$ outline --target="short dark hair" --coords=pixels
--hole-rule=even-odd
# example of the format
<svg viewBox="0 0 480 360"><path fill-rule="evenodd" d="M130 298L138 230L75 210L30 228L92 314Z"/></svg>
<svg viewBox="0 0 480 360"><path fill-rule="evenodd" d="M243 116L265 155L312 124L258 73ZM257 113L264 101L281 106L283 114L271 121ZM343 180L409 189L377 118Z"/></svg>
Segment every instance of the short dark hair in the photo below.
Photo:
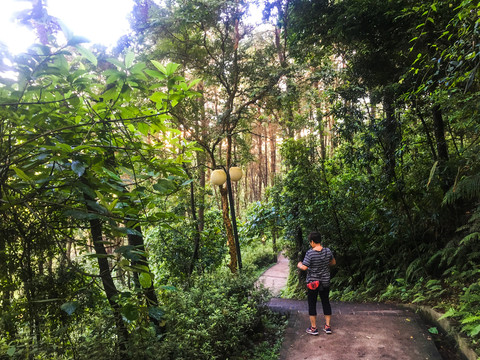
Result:
<svg viewBox="0 0 480 360"><path fill-rule="evenodd" d="M308 236L308 240L311 241L312 241L317 244L320 244L322 240L322 237L320 233L315 231L312 231Z"/></svg>

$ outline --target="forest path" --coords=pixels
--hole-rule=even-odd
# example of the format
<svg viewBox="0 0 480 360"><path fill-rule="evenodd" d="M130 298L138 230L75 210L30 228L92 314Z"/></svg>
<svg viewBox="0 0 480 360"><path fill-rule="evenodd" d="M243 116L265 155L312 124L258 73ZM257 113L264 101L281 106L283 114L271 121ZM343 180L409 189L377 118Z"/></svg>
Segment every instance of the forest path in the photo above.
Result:
<svg viewBox="0 0 480 360"><path fill-rule="evenodd" d="M269 306L272 310L289 314L289 323L286 330L279 360L353 360L357 359L368 360L386 359L397 360L442 360L428 332L428 328L417 314L407 309L393 305L377 303L354 303L332 302L332 326L333 334L327 335L323 331L317 336L308 335L305 331L309 324L307 305L306 301L283 299L278 297L286 284L288 275L288 260L280 255L277 264L270 268L259 278L259 282L271 290L275 297L269 302ZM318 313L317 324L321 325L323 321L321 306L317 304Z"/></svg>

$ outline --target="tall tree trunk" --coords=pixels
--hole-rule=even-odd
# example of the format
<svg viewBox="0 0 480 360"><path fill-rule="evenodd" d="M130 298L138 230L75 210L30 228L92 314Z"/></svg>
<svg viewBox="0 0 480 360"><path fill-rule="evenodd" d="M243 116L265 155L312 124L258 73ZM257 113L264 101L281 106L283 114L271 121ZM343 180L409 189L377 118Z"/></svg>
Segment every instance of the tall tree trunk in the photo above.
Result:
<svg viewBox="0 0 480 360"><path fill-rule="evenodd" d="M266 126L261 126L264 131L264 138L265 136L264 145L264 170L265 168L264 175L264 180L263 178L264 184L264 186L265 190L268 186L268 184L269 170L268 172L269 167L269 163L268 158L269 160L268 151L268 124L267 122Z"/></svg>
<svg viewBox="0 0 480 360"><path fill-rule="evenodd" d="M385 157L385 171L388 177L389 181L395 181L396 157L396 153L398 140L397 131L397 123L395 117L395 110L393 104L393 94L386 94L383 101L384 105L385 116L384 127L384 137L383 137Z"/></svg>
<svg viewBox="0 0 480 360"><path fill-rule="evenodd" d="M441 187L444 192L448 191L452 184L449 174L447 165L449 158L448 148L445 136L445 128L443 119L442 112L439 105L435 105L432 110L434 130L434 133L436 141L436 145L438 157L438 166L440 173Z"/></svg>
<svg viewBox="0 0 480 360"><path fill-rule="evenodd" d="M448 149L447 144L445 137L445 130L443 118L441 109L440 109L439 105L435 105L432 110L433 116L434 132L436 141L438 157L439 161L446 163L449 159Z"/></svg>
<svg viewBox="0 0 480 360"><path fill-rule="evenodd" d="M416 112L422 124L426 138L428 144L432 155L432 159L435 161L438 160L437 153L436 153L434 144L429 130L426 122L423 115L417 106L416 111Z"/></svg>
<svg viewBox="0 0 480 360"><path fill-rule="evenodd" d="M140 254L139 260L132 260L131 263L132 266L140 265L146 267L149 273L152 278L152 282L149 288L143 289L143 293L147 301L149 307L158 307L158 300L155 291L153 278L153 274L150 272L148 260L146 254L144 239L141 228L140 224L136 223L136 224L128 226L137 232L139 234L128 234L128 244L134 247ZM138 272L134 272L134 282L136 287L140 289L141 288L138 277L139 276ZM159 325L158 320L153 317L149 315L150 320L158 329Z"/></svg>
<svg viewBox="0 0 480 360"><path fill-rule="evenodd" d="M271 186L275 186L276 166L276 130L274 124L270 123L269 125L270 131L270 166L271 167L270 172L270 182Z"/></svg>
<svg viewBox="0 0 480 360"><path fill-rule="evenodd" d="M189 269L189 275L192 275L194 268L196 262L198 258L199 246L200 246L201 232L199 222L196 213L196 204L195 200L194 185L192 181L190 184L190 201L191 207L192 219L194 223L195 230L194 241L194 248L192 257Z"/></svg>
<svg viewBox="0 0 480 360"><path fill-rule="evenodd" d="M115 300L116 295L118 295L118 291L112 277L107 255L103 240L103 232L101 220L95 217L94 219L89 220L91 234L94 250L97 255L97 261L99 268L100 276L107 299L112 309L117 329L118 343L119 349L122 355L126 356L126 344L129 338L127 329L123 320L120 305ZM82 195L84 196L86 209L92 214L96 213L95 209L90 204L96 201L86 192ZM81 180L85 186L89 187L88 181L83 177Z"/></svg>
<svg viewBox="0 0 480 360"><path fill-rule="evenodd" d="M273 260L275 264L278 260L278 256L277 239L277 228L275 224L274 224L272 228L271 235L272 233L272 242Z"/></svg>
<svg viewBox="0 0 480 360"><path fill-rule="evenodd" d="M256 200L258 201L261 200L262 192L263 179L264 175L263 166L263 148L262 127L258 125L257 129L259 134L257 137L258 141L257 150L258 148L258 178L257 176L258 182L258 187L259 189Z"/></svg>

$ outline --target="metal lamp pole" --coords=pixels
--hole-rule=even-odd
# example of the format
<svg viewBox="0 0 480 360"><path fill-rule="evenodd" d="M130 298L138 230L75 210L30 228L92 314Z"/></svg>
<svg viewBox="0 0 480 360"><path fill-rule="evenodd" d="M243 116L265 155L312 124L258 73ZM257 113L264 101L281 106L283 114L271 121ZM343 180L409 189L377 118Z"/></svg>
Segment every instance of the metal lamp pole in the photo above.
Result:
<svg viewBox="0 0 480 360"><path fill-rule="evenodd" d="M227 177L226 181L227 185L228 197L229 197L230 209L232 220L232 224L236 249L238 266L239 270L242 270L242 264L240 248L238 233L237 227L235 210L234 201L231 183L231 179L229 171L229 169L224 169Z"/></svg>

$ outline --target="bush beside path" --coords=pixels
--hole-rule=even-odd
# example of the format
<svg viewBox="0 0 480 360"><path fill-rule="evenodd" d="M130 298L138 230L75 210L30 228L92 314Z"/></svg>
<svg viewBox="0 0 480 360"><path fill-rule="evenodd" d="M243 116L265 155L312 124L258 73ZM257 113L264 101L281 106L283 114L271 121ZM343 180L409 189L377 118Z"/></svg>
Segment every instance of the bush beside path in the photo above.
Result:
<svg viewBox="0 0 480 360"><path fill-rule="evenodd" d="M272 310L289 314L289 321L280 355L280 360L321 360L325 359L334 360L351 360L356 359L375 360L379 359L410 360L438 360L442 359L428 331L428 327L416 313L409 309L389 304L373 303L354 303L332 302L332 324L333 334L329 335L322 332L317 336L308 335L305 330L309 325L306 301L283 299L278 297L281 291L285 287L288 274L288 260L280 255L278 263L269 269L260 277L259 282L271 290L275 297L270 300L269 306ZM317 319L318 325L322 324L323 316L319 315ZM319 305L319 314L321 314L321 305Z"/></svg>

